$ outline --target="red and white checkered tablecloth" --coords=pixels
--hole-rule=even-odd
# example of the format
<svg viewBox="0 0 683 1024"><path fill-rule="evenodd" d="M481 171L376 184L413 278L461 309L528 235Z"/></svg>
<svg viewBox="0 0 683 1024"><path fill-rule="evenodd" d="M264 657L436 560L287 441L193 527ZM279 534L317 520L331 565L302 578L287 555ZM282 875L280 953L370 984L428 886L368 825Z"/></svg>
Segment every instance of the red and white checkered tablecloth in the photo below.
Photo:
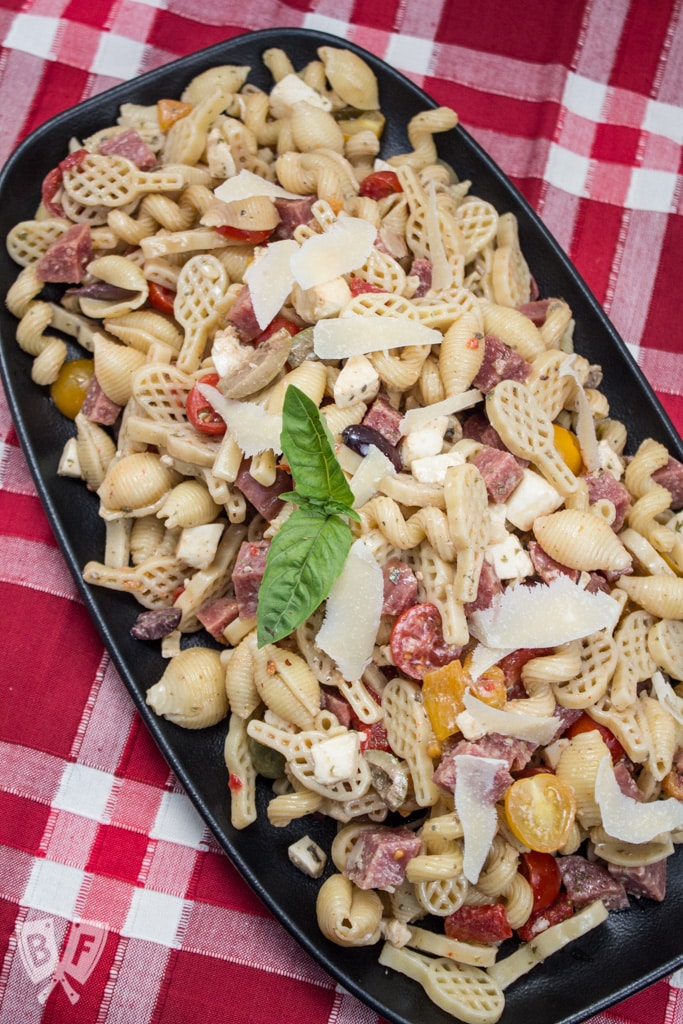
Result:
<svg viewBox="0 0 683 1024"><path fill-rule="evenodd" d="M263 1024L377 1024L376 1014L335 985L270 915L222 854L156 749L90 622L49 529L2 397L0 420L0 1024L44 1021L53 1024L175 1024L196 1019ZM565 248L629 345L680 432L683 428L683 332L680 308L683 252L683 6L680 0L421 0L250 0L0 0L0 164L23 136L53 115L124 79L244 31L277 26L314 28L356 41L408 75L440 102L456 108L462 122L518 185ZM683 1024L683 996L674 976L594 1018L602 1024ZM102 922L95 969L73 986L36 978L42 953L93 946L72 924L81 920ZM18 938L25 923L34 923L34 977L30 977Z"/></svg>

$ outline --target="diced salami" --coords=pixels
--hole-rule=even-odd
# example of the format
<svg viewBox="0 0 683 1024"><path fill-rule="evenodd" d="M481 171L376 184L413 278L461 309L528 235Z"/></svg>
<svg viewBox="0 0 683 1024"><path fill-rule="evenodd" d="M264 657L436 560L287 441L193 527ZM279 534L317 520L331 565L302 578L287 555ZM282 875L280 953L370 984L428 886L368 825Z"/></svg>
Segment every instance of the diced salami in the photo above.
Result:
<svg viewBox="0 0 683 1024"><path fill-rule="evenodd" d="M280 498L280 494L292 490L293 484L291 475L282 469L276 470L276 476L273 484L266 486L261 484L251 476L250 470L251 460L246 458L242 463L235 481L237 487L245 497L269 523L277 516L284 506L284 502Z"/></svg>
<svg viewBox="0 0 683 1024"><path fill-rule="evenodd" d="M363 418L362 425L370 427L383 436L392 446L396 446L400 441L402 437L400 426L403 417L401 412L395 409L384 396L378 395Z"/></svg>
<svg viewBox="0 0 683 1024"><path fill-rule="evenodd" d="M112 135L99 144L99 153L105 155L119 155L128 159L136 165L139 169L147 171L156 165L157 159L153 151L134 128L128 128L123 131Z"/></svg>
<svg viewBox="0 0 683 1024"><path fill-rule="evenodd" d="M392 892L404 881L407 862L421 851L421 839L407 828L390 828L380 826L360 832L348 857L343 874L361 889L376 889Z"/></svg>
<svg viewBox="0 0 683 1024"><path fill-rule="evenodd" d="M475 600L466 604L464 610L467 618L475 612L489 608L493 602L495 597L503 591L503 585L492 564L485 559L482 566L479 578L477 593Z"/></svg>
<svg viewBox="0 0 683 1024"><path fill-rule="evenodd" d="M348 701L337 692L327 687L322 686L321 691L322 707L336 716L341 725L349 728L352 721L352 708Z"/></svg>
<svg viewBox="0 0 683 1024"><path fill-rule="evenodd" d="M683 509L683 463L670 456L667 463L661 468L653 473L652 478L655 482L666 488L672 494L672 509L677 510Z"/></svg>
<svg viewBox="0 0 683 1024"><path fill-rule="evenodd" d="M90 226L86 223L77 223L65 230L49 247L36 263L35 269L37 277L43 282L76 284L82 280L87 265L92 258L92 246Z"/></svg>
<svg viewBox="0 0 683 1024"><path fill-rule="evenodd" d="M257 611L258 599L258 593L265 570L267 556L271 541L263 540L255 542L245 541L241 545L236 558L232 576L235 593L239 609L239 617L244 620L254 617Z"/></svg>
<svg viewBox="0 0 683 1024"><path fill-rule="evenodd" d="M198 620L210 634L218 641L224 641L223 633L226 627L239 616L239 606L236 598L230 595L226 595L215 599L197 611L196 616Z"/></svg>
<svg viewBox="0 0 683 1024"><path fill-rule="evenodd" d="M524 740L493 733L476 741L458 740L445 751L433 777L435 783L450 792L454 792L457 772L456 759L459 755L465 754L505 761L508 767L500 770L496 775L490 798L492 803L497 802L514 780L509 772L520 770L526 766L536 748L536 744Z"/></svg>
<svg viewBox="0 0 683 1024"><path fill-rule="evenodd" d="M444 931L447 937L464 942L484 943L489 944L498 943L512 937L513 932L508 920L504 905L500 903L494 903L481 906L462 906L456 911L444 918Z"/></svg>
<svg viewBox="0 0 683 1024"><path fill-rule="evenodd" d="M626 892L638 898L645 897L661 903L664 899L666 894L667 876L667 860L665 859L646 865L634 866L608 865L608 870L611 876L625 887Z"/></svg>
<svg viewBox="0 0 683 1024"><path fill-rule="evenodd" d="M248 285L244 285L238 294L233 304L227 312L227 322L233 326L242 342L247 344L255 340L261 333L261 328L256 318Z"/></svg>
<svg viewBox="0 0 683 1024"><path fill-rule="evenodd" d="M483 412L474 412L467 417L463 424L463 437L503 451L507 451L506 446L495 429L490 423L486 416Z"/></svg>
<svg viewBox="0 0 683 1024"><path fill-rule="evenodd" d="M384 596L382 610L382 615L399 615L417 601L418 581L413 571L409 565L398 558L391 558L382 567L384 582Z"/></svg>
<svg viewBox="0 0 683 1024"><path fill-rule="evenodd" d="M140 612L130 630L132 636L140 640L158 640L170 634L178 626L182 614L180 608L161 608Z"/></svg>
<svg viewBox="0 0 683 1024"><path fill-rule="evenodd" d="M485 393L493 389L501 380L508 379L523 382L527 379L531 370L531 364L517 352L494 335L486 335L484 342L484 356L482 364L471 385Z"/></svg>
<svg viewBox="0 0 683 1024"><path fill-rule="evenodd" d="M413 293L412 298L418 298L424 296L430 289L432 285L433 266L430 260L423 258L416 258L412 264L409 273L410 276L415 276L419 279L419 284L415 292Z"/></svg>
<svg viewBox="0 0 683 1024"><path fill-rule="evenodd" d="M561 893L554 902L547 907L532 913L523 926L517 930L517 934L523 942L531 942L533 938L550 927L569 919L574 915L574 908L570 899L565 893Z"/></svg>
<svg viewBox="0 0 683 1024"><path fill-rule="evenodd" d="M614 774L619 787L624 794L632 799L642 802L644 799L644 795L638 786L625 761L621 760L613 765Z"/></svg>
<svg viewBox="0 0 683 1024"><path fill-rule="evenodd" d="M612 591L606 578L602 573L595 571L591 571L589 574L590 577L585 589L590 593L596 593L600 592L608 594Z"/></svg>
<svg viewBox="0 0 683 1024"><path fill-rule="evenodd" d="M608 910L620 910L627 909L629 905L626 889L620 881L612 876L606 868L579 855L575 854L559 858L558 863L565 889L575 908L580 909L600 899Z"/></svg>
<svg viewBox="0 0 683 1024"><path fill-rule="evenodd" d="M519 311L529 318L535 325L539 327L543 325L547 316L548 308L553 299L546 299L530 301L517 307Z"/></svg>
<svg viewBox="0 0 683 1024"><path fill-rule="evenodd" d="M528 553L536 573L545 583L549 583L561 576L567 576L574 582L578 581L580 575L579 571L566 566L552 558L541 546L536 540L528 542Z"/></svg>
<svg viewBox="0 0 683 1024"><path fill-rule="evenodd" d="M471 460L483 477L489 499L492 503L499 504L505 502L512 492L516 488L523 476L523 470L516 459L511 453L489 446L485 446L477 452Z"/></svg>
<svg viewBox="0 0 683 1024"><path fill-rule="evenodd" d="M103 425L114 425L121 411L121 406L108 397L102 388L94 373L90 379L81 410L83 416L91 422Z"/></svg>
<svg viewBox="0 0 683 1024"><path fill-rule="evenodd" d="M627 488L608 471L587 474L585 478L588 488L589 501L592 505L599 500L606 499L614 505L615 511L615 520L611 525L616 532L620 531L622 527L631 502L631 497Z"/></svg>
<svg viewBox="0 0 683 1024"><path fill-rule="evenodd" d="M312 207L318 196L308 196L298 199L274 198L274 204L280 217L280 221L271 235L271 240L279 240L292 238L295 230L298 226L308 224L312 219Z"/></svg>

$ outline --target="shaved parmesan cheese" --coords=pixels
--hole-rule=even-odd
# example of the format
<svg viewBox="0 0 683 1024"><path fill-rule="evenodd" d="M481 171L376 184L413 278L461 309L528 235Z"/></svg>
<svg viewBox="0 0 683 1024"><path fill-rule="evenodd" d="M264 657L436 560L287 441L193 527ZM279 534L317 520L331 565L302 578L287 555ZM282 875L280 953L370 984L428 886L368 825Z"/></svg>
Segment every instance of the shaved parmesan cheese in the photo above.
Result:
<svg viewBox="0 0 683 1024"><path fill-rule="evenodd" d="M469 882L475 885L491 848L492 842L498 828L497 808L491 798L493 784L497 774L501 769L508 770L508 762L500 759L461 754L454 758L456 776L455 791L455 808L463 828L464 849L463 872Z"/></svg>
<svg viewBox="0 0 683 1024"><path fill-rule="evenodd" d="M280 439L282 428L282 416L268 413L260 406L255 403L240 401L227 398L211 385L197 384L199 391L212 407L225 421L229 430L246 457L251 457L263 451L271 449L278 454L282 451Z"/></svg>
<svg viewBox="0 0 683 1024"><path fill-rule="evenodd" d="M625 795L620 788L614 773L612 759L608 754L600 761L596 775L595 796L601 813L603 826L608 835L616 839L633 844L645 843L664 833L683 828L683 803L673 798L666 799L645 803Z"/></svg>
<svg viewBox="0 0 683 1024"><path fill-rule="evenodd" d="M656 696L660 703L680 725L683 725L683 700L676 694L671 685L666 682L661 672L657 671L652 676L653 688Z"/></svg>
<svg viewBox="0 0 683 1024"><path fill-rule="evenodd" d="M376 492L378 483L384 476L396 474L396 470L391 460L374 445L370 445L368 451L349 483L354 496L353 508L359 508L372 498Z"/></svg>
<svg viewBox="0 0 683 1024"><path fill-rule="evenodd" d="M473 650L469 667L469 673L472 679L476 680L491 667L512 652L513 648L490 648L483 644L478 644Z"/></svg>
<svg viewBox="0 0 683 1024"><path fill-rule="evenodd" d="M401 434L408 434L413 430L418 429L430 420L437 417L451 415L473 406L483 399L483 394L477 389L471 389L460 394L454 395L434 404L411 409L406 412L400 424Z"/></svg>
<svg viewBox="0 0 683 1024"><path fill-rule="evenodd" d="M586 636L605 628L613 629L620 615L621 605L609 595L602 592L590 593L575 584L565 575L561 575L548 584L539 584L530 587L523 584L509 587L501 594L497 595L489 608L474 613L469 619L470 631L475 638L490 647L521 648L554 647Z"/></svg>
<svg viewBox="0 0 683 1024"><path fill-rule="evenodd" d="M576 383L575 394L577 411L576 426L576 433L584 465L589 472L593 472L600 468L600 454L595 429L595 421L591 407L575 368L573 356L569 356L563 362L560 368L560 375L572 377Z"/></svg>
<svg viewBox="0 0 683 1024"><path fill-rule="evenodd" d="M463 697L463 703L466 710L485 730L487 734L495 733L545 745L552 740L561 724L560 720L554 717L544 717L508 711L491 707L474 696L470 691L466 691Z"/></svg>
<svg viewBox="0 0 683 1024"><path fill-rule="evenodd" d="M298 243L291 238L270 243L265 249L262 255L251 264L243 277L248 286L256 320L263 331L278 313L290 294L294 280L290 265L292 256L299 248Z"/></svg>
<svg viewBox="0 0 683 1024"><path fill-rule="evenodd" d="M305 82L298 74L292 72L282 77L271 89L269 98L271 111L273 118L280 119L290 116L295 105L300 102L305 102L320 109L329 111L332 105L330 100Z"/></svg>
<svg viewBox="0 0 683 1024"><path fill-rule="evenodd" d="M290 192L250 171L242 169L239 174L226 180L213 191L215 196L225 202L244 199L256 196L264 196L274 198L301 199L301 196Z"/></svg>
<svg viewBox="0 0 683 1024"><path fill-rule="evenodd" d="M432 345L441 343L443 337L439 331L407 318L375 316L349 315L345 317L319 321L314 328L314 353L321 359L343 359L353 355L404 347L410 345Z"/></svg>
<svg viewBox="0 0 683 1024"><path fill-rule="evenodd" d="M313 235L302 244L292 258L291 267L296 282L304 289L315 287L360 267L366 260L372 250L376 237L376 228L369 221L341 214L331 227L321 234Z"/></svg>
<svg viewBox="0 0 683 1024"><path fill-rule="evenodd" d="M372 658L376 636L380 621L384 587L382 570L370 551L360 539L352 545L342 572L333 585L327 600L325 616L323 624L316 637L316 645L333 659L345 680L352 681L359 679Z"/></svg>

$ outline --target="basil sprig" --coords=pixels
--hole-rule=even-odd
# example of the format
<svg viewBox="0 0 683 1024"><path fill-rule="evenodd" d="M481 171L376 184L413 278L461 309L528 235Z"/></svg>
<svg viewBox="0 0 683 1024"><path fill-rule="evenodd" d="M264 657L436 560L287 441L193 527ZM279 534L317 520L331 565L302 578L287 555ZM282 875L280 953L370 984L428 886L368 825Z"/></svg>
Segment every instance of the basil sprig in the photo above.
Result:
<svg viewBox="0 0 683 1024"><path fill-rule="evenodd" d="M332 436L315 403L299 389L292 385L286 391L283 407L282 449L295 483L294 491L282 494L281 498L297 505L275 535L268 552L265 571L259 591L257 622L257 638L259 647L286 637L308 618L328 595L333 583L342 570L352 542L352 533L347 518L360 519L352 507L354 496L335 456Z"/></svg>

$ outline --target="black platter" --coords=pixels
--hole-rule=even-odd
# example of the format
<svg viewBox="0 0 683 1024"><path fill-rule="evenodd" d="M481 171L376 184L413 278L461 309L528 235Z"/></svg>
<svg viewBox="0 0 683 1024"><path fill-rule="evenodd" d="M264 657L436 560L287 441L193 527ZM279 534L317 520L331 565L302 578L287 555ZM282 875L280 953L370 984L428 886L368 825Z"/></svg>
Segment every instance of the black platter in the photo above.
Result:
<svg viewBox="0 0 683 1024"><path fill-rule="evenodd" d="M279 831L269 825L264 814L269 792L265 784L259 790L259 820L243 832L231 828L223 753L224 725L198 733L185 731L155 716L145 704L144 694L165 668L156 646L132 640L128 631L140 607L123 595L82 585L81 568L90 558L101 558L104 530L97 513L98 502L80 483L55 475L61 449L74 427L56 412L45 389L37 388L30 379L30 360L15 343L16 320L3 307L0 311L0 367L18 434L50 523L83 598L140 713L174 772L225 852L268 907L305 948L342 985L394 1024L451 1024L453 1018L431 1004L417 984L377 965L378 946L350 951L327 942L318 931L314 908L317 885L290 865L285 848L305 831L327 848L335 825L311 818ZM316 56L319 45L345 46L364 57L379 77L381 108L388 118L381 155L410 150L405 128L411 116L436 104L413 83L371 54L337 37L299 29L272 29L239 36L176 61L112 89L51 119L21 144L0 175L0 235L4 238L16 221L32 218L39 202L41 179L66 153L70 137L83 138L114 121L123 102L152 104L162 97L177 97L192 77L215 64L251 65L250 81L268 90L273 82L260 57L267 47L284 47L298 70ZM610 915L608 922L556 955L507 990L502 1024L526 1024L530 1019L550 1024L573 1024L636 991L683 964L683 941L679 934L683 897L683 865L678 854L671 859L668 893L664 904L633 900L629 912ZM683 460L683 445L649 385L592 294L527 202L466 131L460 127L437 137L439 155L453 166L461 179L472 179L476 194L518 217L522 246L542 296L562 296L570 305L576 318L576 349L606 371L603 389L609 398L612 416L625 422L631 438L630 451L646 436L655 437ZM4 295L19 271L3 249L0 259L1 288Z"/></svg>

